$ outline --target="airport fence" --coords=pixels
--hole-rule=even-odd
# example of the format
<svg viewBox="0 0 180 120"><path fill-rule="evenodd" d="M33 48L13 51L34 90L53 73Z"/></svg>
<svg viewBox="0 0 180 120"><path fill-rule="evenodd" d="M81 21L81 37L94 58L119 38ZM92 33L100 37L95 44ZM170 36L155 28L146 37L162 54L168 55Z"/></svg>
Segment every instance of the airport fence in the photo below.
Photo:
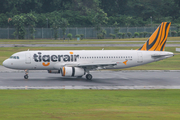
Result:
<svg viewBox="0 0 180 120"><path fill-rule="evenodd" d="M80 28L74 27L76 28L67 28L66 31L66 39L68 33L71 33L73 38L78 34L83 34L85 39L90 39L97 38L97 31L93 28L95 27L88 27ZM51 28L35 28L34 38L37 39L53 39L53 29ZM156 29L158 27L121 27L119 31L119 32L126 33L130 32L132 35L133 36L135 32L144 32L153 33ZM15 39L14 35L12 34L15 32L15 28L0 28L0 39ZM105 38L111 38L110 33L114 34L114 29L116 28L110 27L103 27L101 28L106 30L106 33ZM25 40L26 39L30 39L30 32L28 28L26 28ZM62 39L63 37L63 33L61 29L59 27L58 32L58 38ZM172 31L174 31L178 28L174 27L171 27L170 30ZM148 35L145 37L149 37ZM171 34L168 35L171 36Z"/></svg>

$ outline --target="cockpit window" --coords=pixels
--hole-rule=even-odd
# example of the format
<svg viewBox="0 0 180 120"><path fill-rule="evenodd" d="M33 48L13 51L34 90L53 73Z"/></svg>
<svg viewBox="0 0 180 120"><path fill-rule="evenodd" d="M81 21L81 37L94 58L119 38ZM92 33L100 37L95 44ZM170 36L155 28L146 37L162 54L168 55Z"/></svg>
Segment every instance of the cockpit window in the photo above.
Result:
<svg viewBox="0 0 180 120"><path fill-rule="evenodd" d="M19 59L19 56L11 56L10 59Z"/></svg>

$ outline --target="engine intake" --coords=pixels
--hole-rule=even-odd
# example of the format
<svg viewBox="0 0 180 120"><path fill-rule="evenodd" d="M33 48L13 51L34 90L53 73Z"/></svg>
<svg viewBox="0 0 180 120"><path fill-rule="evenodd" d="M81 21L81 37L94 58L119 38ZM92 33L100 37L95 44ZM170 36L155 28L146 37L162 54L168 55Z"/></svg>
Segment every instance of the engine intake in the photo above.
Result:
<svg viewBox="0 0 180 120"><path fill-rule="evenodd" d="M72 76L76 77L85 75L85 70L83 68L73 67L63 67L62 69L61 67L61 72L62 76Z"/></svg>

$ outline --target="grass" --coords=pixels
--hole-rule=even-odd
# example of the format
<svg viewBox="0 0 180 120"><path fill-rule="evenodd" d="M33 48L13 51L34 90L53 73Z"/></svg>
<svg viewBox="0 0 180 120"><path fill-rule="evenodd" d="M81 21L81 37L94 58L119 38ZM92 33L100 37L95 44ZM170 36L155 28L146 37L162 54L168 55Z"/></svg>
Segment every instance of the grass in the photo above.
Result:
<svg viewBox="0 0 180 120"><path fill-rule="evenodd" d="M133 41L129 43L125 43L128 44L134 44L133 40L134 41L141 41L143 42L137 44L143 44L145 40L146 42L148 38L127 38L125 39L84 39L80 41L78 41L74 39L75 40L69 40L71 41L65 40L63 43L63 40L59 40L47 39L37 39L29 40L31 39L26 40L12 39L0 39L0 44L117 44L117 42L125 41ZM173 44L179 44L178 40L179 41L180 41L180 37L168 37L168 41L170 42L173 41L177 41L177 42ZM125 44L123 43L118 43L121 44ZM171 43L166 43L169 44ZM116 42L114 42L115 40Z"/></svg>
<svg viewBox="0 0 180 120"><path fill-rule="evenodd" d="M125 70L180 70L180 53L177 53L175 50L176 47L166 47L166 51L170 51L176 54L175 56L164 60L148 64L140 66L124 69ZM27 49L34 50L100 50L103 48L97 47L3 47L5 48L0 48L0 63L2 66L2 62L16 52L22 51L26 51ZM105 50L124 50L137 49L137 47L104 47Z"/></svg>
<svg viewBox="0 0 180 120"><path fill-rule="evenodd" d="M146 120L154 119L159 120L180 119L180 90L0 90L0 119L7 120L5 119L22 120L37 120L41 119L46 120L50 119L67 120L93 120L91 119L100 120L117 120L121 119Z"/></svg>
<svg viewBox="0 0 180 120"><path fill-rule="evenodd" d="M50 119L67 120L93 120L91 119L100 120L120 120L118 119L149 120L153 119L160 120L167 120L171 119L176 120L180 119L180 90L0 90L0 119L7 120L11 119L16 120L37 120L46 120ZM171 51L178 55L171 58L141 66L125 69L128 70L145 70L149 69L166 70L180 70L180 53L175 52L175 47L166 47L166 51ZM0 48L0 64L4 60L11 56L14 52L25 51L28 49L33 50L100 50L103 48L97 47L36 47L13 47L9 48ZM33 42L37 43L37 40L0 40L0 44L9 42L11 44L15 43L18 44L21 42L24 44ZM137 49L137 47L104 47L105 50L124 50ZM58 42L53 40L38 40L38 42L52 42ZM171 38L172 41L179 41L179 38ZM139 40L144 41L144 37ZM86 40L89 42L90 40Z"/></svg>

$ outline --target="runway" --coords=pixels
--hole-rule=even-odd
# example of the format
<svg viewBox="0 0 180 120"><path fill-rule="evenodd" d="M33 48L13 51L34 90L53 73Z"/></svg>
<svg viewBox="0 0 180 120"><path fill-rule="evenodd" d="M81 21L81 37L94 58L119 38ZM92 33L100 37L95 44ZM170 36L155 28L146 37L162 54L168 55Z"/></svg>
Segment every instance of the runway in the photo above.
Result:
<svg viewBox="0 0 180 120"><path fill-rule="evenodd" d="M143 45L141 44L0 44L0 48L3 47L93 47L91 46L96 47L125 47L123 46L130 47L140 47ZM180 45L180 44L166 44L167 47L179 47Z"/></svg>
<svg viewBox="0 0 180 120"><path fill-rule="evenodd" d="M25 72L21 71L3 69L3 67L0 67L0 89L180 89L180 74L179 76L180 71L92 71L91 73L93 76L92 82L85 79L85 77L79 78L63 77L59 74L50 74L45 71L30 71L29 74L29 79L27 80L23 79L24 73Z"/></svg>

